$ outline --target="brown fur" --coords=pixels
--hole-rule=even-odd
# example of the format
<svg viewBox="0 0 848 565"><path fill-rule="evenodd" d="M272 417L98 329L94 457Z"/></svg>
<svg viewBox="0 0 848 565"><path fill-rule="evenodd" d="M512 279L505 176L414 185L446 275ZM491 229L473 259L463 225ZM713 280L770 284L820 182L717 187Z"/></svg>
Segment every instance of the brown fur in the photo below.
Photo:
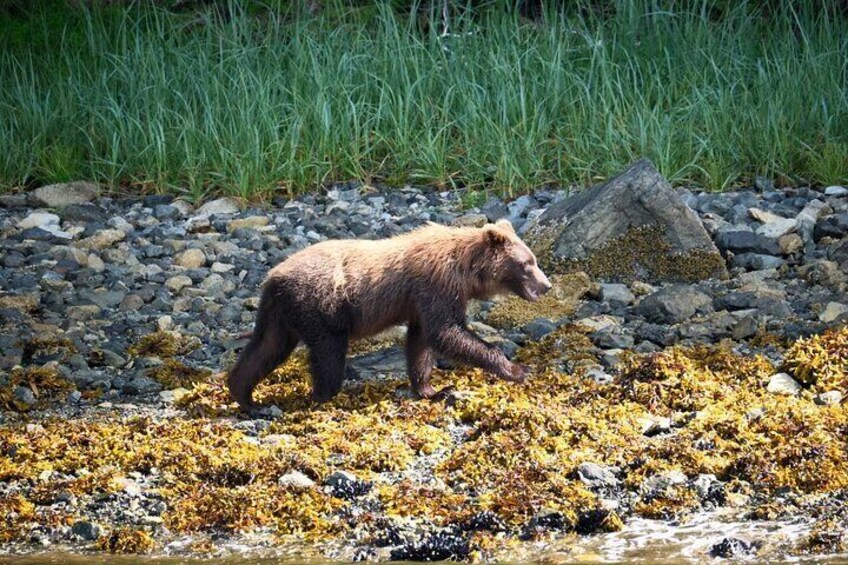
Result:
<svg viewBox="0 0 848 565"><path fill-rule="evenodd" d="M252 406L252 392L257 383L287 358L301 340L309 347L314 396L318 401L328 400L340 390L345 374L345 357L349 341L371 336L391 326L406 323L408 368L412 387L419 396L429 398L437 394L428 381L433 362L432 349L448 357L480 367L507 380L522 381L526 376L525 368L512 364L501 351L482 341L465 327L465 309L469 299L485 299L499 293L512 292L532 301L550 288L550 283L537 266L532 252L517 236L508 222L503 221L480 228L453 228L431 224L406 234L383 240L336 240L319 243L295 254L272 269L265 281L253 336L227 379L232 396L245 408Z"/></svg>

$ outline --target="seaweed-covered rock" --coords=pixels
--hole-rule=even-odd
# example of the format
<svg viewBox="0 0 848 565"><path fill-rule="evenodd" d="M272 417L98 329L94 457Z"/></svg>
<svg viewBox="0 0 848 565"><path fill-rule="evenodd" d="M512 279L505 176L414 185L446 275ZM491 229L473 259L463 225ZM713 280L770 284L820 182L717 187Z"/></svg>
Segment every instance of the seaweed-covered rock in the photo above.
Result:
<svg viewBox="0 0 848 565"><path fill-rule="evenodd" d="M527 232L526 238L544 264L556 271L562 271L579 264L594 277L617 280L693 281L711 277L727 278L727 271L712 241L695 213L689 208L648 160L639 160L624 172L604 183L573 195L550 206Z"/></svg>

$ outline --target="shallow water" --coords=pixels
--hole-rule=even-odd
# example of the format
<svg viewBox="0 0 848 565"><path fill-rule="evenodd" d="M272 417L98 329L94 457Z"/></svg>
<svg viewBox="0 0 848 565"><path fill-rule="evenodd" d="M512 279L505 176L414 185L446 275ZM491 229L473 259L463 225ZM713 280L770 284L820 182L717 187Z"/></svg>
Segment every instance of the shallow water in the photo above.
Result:
<svg viewBox="0 0 848 565"><path fill-rule="evenodd" d="M521 555L515 555L499 563L514 565L545 565L602 563L627 565L637 563L642 565L741 562L760 565L771 563L848 564L848 554L826 556L784 557L785 549L809 531L808 523L797 521L784 521L761 522L741 520L732 511L723 510L694 516L684 523L677 523L635 518L627 521L625 528L618 532L578 538L569 538L546 544L528 542L523 546ZM47 553L18 556L0 556L0 563L7 565L67 564L72 565L129 565L139 563L155 563L159 565L337 565L343 561L305 559L291 555L272 557L240 552L238 545L225 548L233 553L227 557L210 559L166 556L113 556L98 554ZM763 543L756 556L734 560L718 560L708 556L711 546L727 537Z"/></svg>

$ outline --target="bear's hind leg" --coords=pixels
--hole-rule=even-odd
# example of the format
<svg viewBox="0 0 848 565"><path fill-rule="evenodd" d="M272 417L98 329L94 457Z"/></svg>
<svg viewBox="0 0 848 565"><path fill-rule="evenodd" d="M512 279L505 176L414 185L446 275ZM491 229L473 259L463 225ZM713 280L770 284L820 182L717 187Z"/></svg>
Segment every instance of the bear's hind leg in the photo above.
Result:
<svg viewBox="0 0 848 565"><path fill-rule="evenodd" d="M318 402L325 402L330 400L341 390L346 374L346 356L348 348L348 335L334 334L325 334L316 339L307 342L310 354L310 363L313 382L313 399Z"/></svg>
<svg viewBox="0 0 848 565"><path fill-rule="evenodd" d="M255 332L251 340L241 353L236 364L228 375L227 383L231 395L243 409L247 410L255 407L252 397L253 391L260 381L288 358L297 345L299 340L293 333L277 324L273 324L262 328L264 332Z"/></svg>

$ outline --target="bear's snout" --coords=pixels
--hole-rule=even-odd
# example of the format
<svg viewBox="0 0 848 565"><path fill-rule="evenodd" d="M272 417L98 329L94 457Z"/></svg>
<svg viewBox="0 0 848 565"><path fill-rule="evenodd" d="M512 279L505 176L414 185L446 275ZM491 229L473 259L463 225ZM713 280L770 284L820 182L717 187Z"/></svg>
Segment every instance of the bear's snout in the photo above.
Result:
<svg viewBox="0 0 848 565"><path fill-rule="evenodd" d="M552 284L546 275L536 266L534 276L535 274L535 280L538 290L538 295L543 295L552 289Z"/></svg>
<svg viewBox="0 0 848 565"><path fill-rule="evenodd" d="M526 277L521 294L526 300L533 302L537 300L543 295L552 289L552 284L545 274L535 265L530 274Z"/></svg>

